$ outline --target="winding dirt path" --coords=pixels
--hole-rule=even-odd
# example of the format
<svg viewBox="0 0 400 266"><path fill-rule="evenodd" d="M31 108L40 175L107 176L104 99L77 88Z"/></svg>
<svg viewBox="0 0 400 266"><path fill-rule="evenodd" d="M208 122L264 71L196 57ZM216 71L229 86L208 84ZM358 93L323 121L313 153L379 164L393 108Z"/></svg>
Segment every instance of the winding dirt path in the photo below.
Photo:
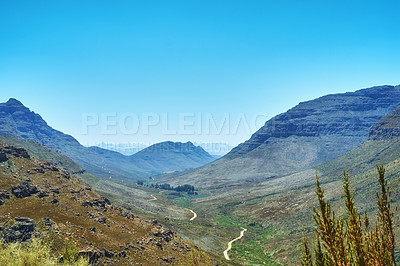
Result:
<svg viewBox="0 0 400 266"><path fill-rule="evenodd" d="M228 252L232 247L232 243L240 239L244 236L244 232L248 230L246 229L242 227L241 226L242 231L240 232L240 236L234 239L229 242L228 243L228 247L223 253L226 260L230 260L228 253Z"/></svg>
<svg viewBox="0 0 400 266"><path fill-rule="evenodd" d="M194 210L188 209L193 215L192 219L191 217L190 220L191 221L192 221L197 218L197 214L193 211Z"/></svg>
<svg viewBox="0 0 400 266"><path fill-rule="evenodd" d="M148 201L150 201L157 200L157 198L151 194L150 196L153 198Z"/></svg>
<svg viewBox="0 0 400 266"><path fill-rule="evenodd" d="M189 210L193 215L192 219L191 217L190 220L191 221L192 221L197 218L197 213L190 209L186 209ZM153 198L148 200L150 201L154 201L158 199L152 194L150 195L150 196ZM160 193L160 194L164 191L162 191L158 193Z"/></svg>

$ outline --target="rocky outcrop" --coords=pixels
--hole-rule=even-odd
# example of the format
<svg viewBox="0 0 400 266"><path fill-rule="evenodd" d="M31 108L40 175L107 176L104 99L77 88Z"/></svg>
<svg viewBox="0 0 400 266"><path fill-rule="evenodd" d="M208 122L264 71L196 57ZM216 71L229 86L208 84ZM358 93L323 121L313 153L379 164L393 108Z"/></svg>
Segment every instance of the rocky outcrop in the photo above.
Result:
<svg viewBox="0 0 400 266"><path fill-rule="evenodd" d="M10 199L11 195L8 191L2 190L0 190L0 206L4 204L4 200L6 199Z"/></svg>
<svg viewBox="0 0 400 266"><path fill-rule="evenodd" d="M91 207L98 207L103 208L103 209L107 207L107 205L111 205L111 203L107 198L103 197L99 198L101 199L95 199L90 201L86 201L82 202L82 206L86 207L90 206Z"/></svg>
<svg viewBox="0 0 400 266"><path fill-rule="evenodd" d="M1 237L4 241L8 243L15 242L23 242L30 239L33 235L35 231L36 224L35 223L32 219L28 218L21 217L17 217L15 218L14 219L15 223L11 226L4 229L1 233Z"/></svg>
<svg viewBox="0 0 400 266"><path fill-rule="evenodd" d="M372 126L369 132L369 139L374 140L378 140L391 139L400 137L400 107L399 107L394 110L385 116Z"/></svg>
<svg viewBox="0 0 400 266"><path fill-rule="evenodd" d="M154 236L158 237L162 240L168 242L172 240L174 235L175 235L175 232L168 228L164 228L163 230L155 232L154 235Z"/></svg>
<svg viewBox="0 0 400 266"><path fill-rule="evenodd" d="M82 256L88 258L90 263L92 264L97 262L100 258L111 258L118 257L125 258L127 255L125 251L117 252L119 253L115 252L105 249L100 250L94 249L85 249L87 250L82 250L78 252L79 256Z"/></svg>
<svg viewBox="0 0 400 266"><path fill-rule="evenodd" d="M39 193L38 187L31 185L29 181L24 181L24 182L16 186L12 187L12 193L15 197L19 198L23 198L31 196L35 194Z"/></svg>
<svg viewBox="0 0 400 266"><path fill-rule="evenodd" d="M2 151L3 153L12 155L16 157L20 157L28 159L30 158L30 156L29 154L25 149L12 146L5 146L7 147L3 147Z"/></svg>

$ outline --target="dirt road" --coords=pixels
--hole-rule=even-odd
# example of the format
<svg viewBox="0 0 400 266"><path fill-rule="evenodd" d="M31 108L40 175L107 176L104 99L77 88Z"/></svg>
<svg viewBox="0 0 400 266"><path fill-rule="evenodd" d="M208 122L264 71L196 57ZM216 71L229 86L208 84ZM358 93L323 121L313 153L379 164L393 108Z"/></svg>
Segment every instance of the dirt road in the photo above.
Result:
<svg viewBox="0 0 400 266"><path fill-rule="evenodd" d="M240 236L234 239L229 242L228 243L228 247L223 253L226 260L230 260L228 253L228 252L232 247L232 243L240 239L244 236L244 232L248 230L242 227L242 231L240 232Z"/></svg>

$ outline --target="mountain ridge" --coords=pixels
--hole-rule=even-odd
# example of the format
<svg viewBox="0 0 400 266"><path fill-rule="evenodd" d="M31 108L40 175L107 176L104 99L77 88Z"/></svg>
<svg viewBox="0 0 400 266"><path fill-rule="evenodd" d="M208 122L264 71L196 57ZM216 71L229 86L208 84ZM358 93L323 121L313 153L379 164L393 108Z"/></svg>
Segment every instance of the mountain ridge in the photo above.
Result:
<svg viewBox="0 0 400 266"><path fill-rule="evenodd" d="M219 187L237 185L252 181L285 175L311 168L339 157L358 146L368 138L370 127L384 116L400 105L400 86L382 85L350 92L326 95L312 100L300 103L286 112L278 115L269 120L247 141L239 145L222 158L200 168L183 173L179 173L164 177L158 181L172 184L186 182L202 187Z"/></svg>
<svg viewBox="0 0 400 266"><path fill-rule="evenodd" d="M185 241L169 228L165 227L155 220L144 220L125 209L112 203L106 198L101 196L90 187L71 173L52 164L47 161L32 158L25 149L12 146L0 139L0 153L2 157L0 161L0 221L1 225L0 238L5 241L11 242L28 240L33 236L43 238L43 241L50 241L52 250L57 255L62 253L68 239L76 246L79 255L87 257L92 265L127 265L133 262L145 265L165 265L169 263L181 265L191 260L193 249L204 254L202 250L193 247L191 243ZM29 228L25 226L15 226L16 222L29 222ZM35 148L42 149L41 154L49 152L47 147L41 146Z"/></svg>
<svg viewBox="0 0 400 266"><path fill-rule="evenodd" d="M169 161L165 158L159 162L155 160L147 160L139 155L126 156L114 151L108 150L98 147L84 147L73 137L50 127L42 117L23 105L21 102L14 98L10 98L6 103L0 103L0 135L12 135L27 139L33 140L72 159L82 167L92 174L103 178L107 178L111 177L117 180L133 182L133 181L148 177L154 174L159 174L167 170L179 171L204 165L214 159L214 158L203 150L193 149L193 151L202 152L196 160L194 156L188 157L186 161L184 156L179 156L178 160L182 166L174 162L174 157ZM171 166L175 167L172 169L168 168Z"/></svg>

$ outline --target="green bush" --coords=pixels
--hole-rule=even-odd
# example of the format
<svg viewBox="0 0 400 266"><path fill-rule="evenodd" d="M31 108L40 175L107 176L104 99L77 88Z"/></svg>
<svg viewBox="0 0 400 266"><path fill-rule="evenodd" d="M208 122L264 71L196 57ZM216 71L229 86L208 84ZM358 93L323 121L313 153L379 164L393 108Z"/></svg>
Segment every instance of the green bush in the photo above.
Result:
<svg viewBox="0 0 400 266"><path fill-rule="evenodd" d="M376 224L371 228L367 213L360 214L357 209L354 199L354 191L351 189L348 174L344 172L343 192L346 214L346 218L342 217L338 217L332 209L330 203L325 200L324 191L321 187L319 178L316 176L316 192L319 204L319 208L314 208L314 216L316 236L314 254L307 241L305 233L303 240L303 255L301 261L302 265L386 265L395 265L395 258L394 254L395 246L395 241L393 229L394 214L391 208L391 201L390 190L385 177L385 170L383 166L377 167L380 187L380 193L377 193L378 216Z"/></svg>
<svg viewBox="0 0 400 266"><path fill-rule="evenodd" d="M89 265L88 260L81 257L77 258L76 256L74 261L65 261L64 259L62 263L57 256L51 255L51 249L50 245L41 240L42 239L34 238L29 241L24 243L16 242L18 243L10 243L8 244L1 241L0 244L0 265L5 266L22 266L53 265L69 265L84 266Z"/></svg>

